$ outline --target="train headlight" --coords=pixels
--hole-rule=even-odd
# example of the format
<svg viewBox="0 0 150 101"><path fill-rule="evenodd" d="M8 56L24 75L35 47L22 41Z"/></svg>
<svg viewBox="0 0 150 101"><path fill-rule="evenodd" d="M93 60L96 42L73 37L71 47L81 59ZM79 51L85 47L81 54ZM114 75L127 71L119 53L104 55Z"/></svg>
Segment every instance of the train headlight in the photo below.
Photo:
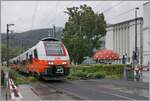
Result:
<svg viewBox="0 0 150 101"><path fill-rule="evenodd" d="M62 62L62 64L67 64L67 62Z"/></svg>
<svg viewBox="0 0 150 101"><path fill-rule="evenodd" d="M47 64L52 65L54 64L54 62L50 62Z"/></svg>

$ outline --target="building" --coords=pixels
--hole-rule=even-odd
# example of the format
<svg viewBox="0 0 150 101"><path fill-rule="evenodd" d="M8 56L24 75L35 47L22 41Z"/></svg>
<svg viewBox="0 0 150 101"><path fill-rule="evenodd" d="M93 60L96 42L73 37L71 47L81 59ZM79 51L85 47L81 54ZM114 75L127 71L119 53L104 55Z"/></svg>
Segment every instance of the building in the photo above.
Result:
<svg viewBox="0 0 150 101"><path fill-rule="evenodd" d="M107 29L106 37L105 42L106 40L106 44L105 45L106 49L112 50L119 53L120 55L120 59L122 59L123 55L126 55L127 56L127 60L130 64L132 62L132 58L133 52L135 48L135 21L136 21L135 19L131 19L131 20L126 21L115 24L108 25L106 31ZM137 18L137 47L139 51L138 53L139 53L140 62L142 62L143 55L141 55L143 51L142 32L143 22L143 18L139 17L141 18Z"/></svg>
<svg viewBox="0 0 150 101"><path fill-rule="evenodd" d="M150 10L149 12L150 8L150 2L148 2L144 4L143 7L143 14L144 12L143 19L144 19L143 22L144 20L143 25L143 64L146 65L150 64Z"/></svg>

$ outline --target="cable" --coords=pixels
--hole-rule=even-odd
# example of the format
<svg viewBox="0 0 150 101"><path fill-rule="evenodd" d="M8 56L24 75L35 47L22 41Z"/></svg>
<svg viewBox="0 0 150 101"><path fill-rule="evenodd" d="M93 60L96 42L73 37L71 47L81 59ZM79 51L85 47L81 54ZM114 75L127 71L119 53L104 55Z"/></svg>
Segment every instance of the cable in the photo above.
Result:
<svg viewBox="0 0 150 101"><path fill-rule="evenodd" d="M108 20L108 21L119 17L132 11L135 10L135 6L134 8L130 9L129 10L119 14L116 16L112 17L106 20ZM142 4L138 6L136 7L142 7L144 5Z"/></svg>
<svg viewBox="0 0 150 101"><path fill-rule="evenodd" d="M34 25L34 23L36 16L36 14L38 6L38 2L36 0L34 11L32 16L31 29L31 31Z"/></svg>
<svg viewBox="0 0 150 101"><path fill-rule="evenodd" d="M50 23L54 22L56 18L57 14L58 14L62 11L59 11L59 13L58 11L50 21ZM71 4L75 1L70 1L72 2L65 6L67 6L71 5ZM48 23L49 25L49 22Z"/></svg>
<svg viewBox="0 0 150 101"><path fill-rule="evenodd" d="M114 8L118 6L123 2L125 1L120 1L120 2L107 9L101 12L104 13L105 13L110 11Z"/></svg>

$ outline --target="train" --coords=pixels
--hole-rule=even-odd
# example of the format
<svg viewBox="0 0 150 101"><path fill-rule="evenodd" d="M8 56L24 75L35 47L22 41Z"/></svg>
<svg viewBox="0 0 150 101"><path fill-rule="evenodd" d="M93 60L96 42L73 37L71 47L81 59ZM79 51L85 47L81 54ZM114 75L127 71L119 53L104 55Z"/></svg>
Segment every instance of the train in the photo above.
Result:
<svg viewBox="0 0 150 101"><path fill-rule="evenodd" d="M13 58L9 60L9 62L11 66L11 68L29 75L37 77L38 79L53 80L58 80L65 79L68 74L69 76L70 66L70 60L68 52L65 46L62 41L59 40L55 38L51 37L46 37L41 40L34 46L18 56Z"/></svg>

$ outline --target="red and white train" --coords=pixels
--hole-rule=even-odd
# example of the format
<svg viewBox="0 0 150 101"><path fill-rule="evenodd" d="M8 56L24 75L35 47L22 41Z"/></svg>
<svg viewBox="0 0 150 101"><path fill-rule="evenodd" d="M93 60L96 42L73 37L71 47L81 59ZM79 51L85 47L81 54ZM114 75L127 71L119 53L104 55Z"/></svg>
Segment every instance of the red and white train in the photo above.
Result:
<svg viewBox="0 0 150 101"><path fill-rule="evenodd" d="M27 74L35 76L39 78L43 78L47 80L60 79L64 78L69 74L70 62L69 55L67 51L67 50L62 42L54 38L50 37L45 37L47 38L44 38L40 41L34 46L20 55L14 58L9 61L10 62L12 66L11 67L19 71L27 73Z"/></svg>

